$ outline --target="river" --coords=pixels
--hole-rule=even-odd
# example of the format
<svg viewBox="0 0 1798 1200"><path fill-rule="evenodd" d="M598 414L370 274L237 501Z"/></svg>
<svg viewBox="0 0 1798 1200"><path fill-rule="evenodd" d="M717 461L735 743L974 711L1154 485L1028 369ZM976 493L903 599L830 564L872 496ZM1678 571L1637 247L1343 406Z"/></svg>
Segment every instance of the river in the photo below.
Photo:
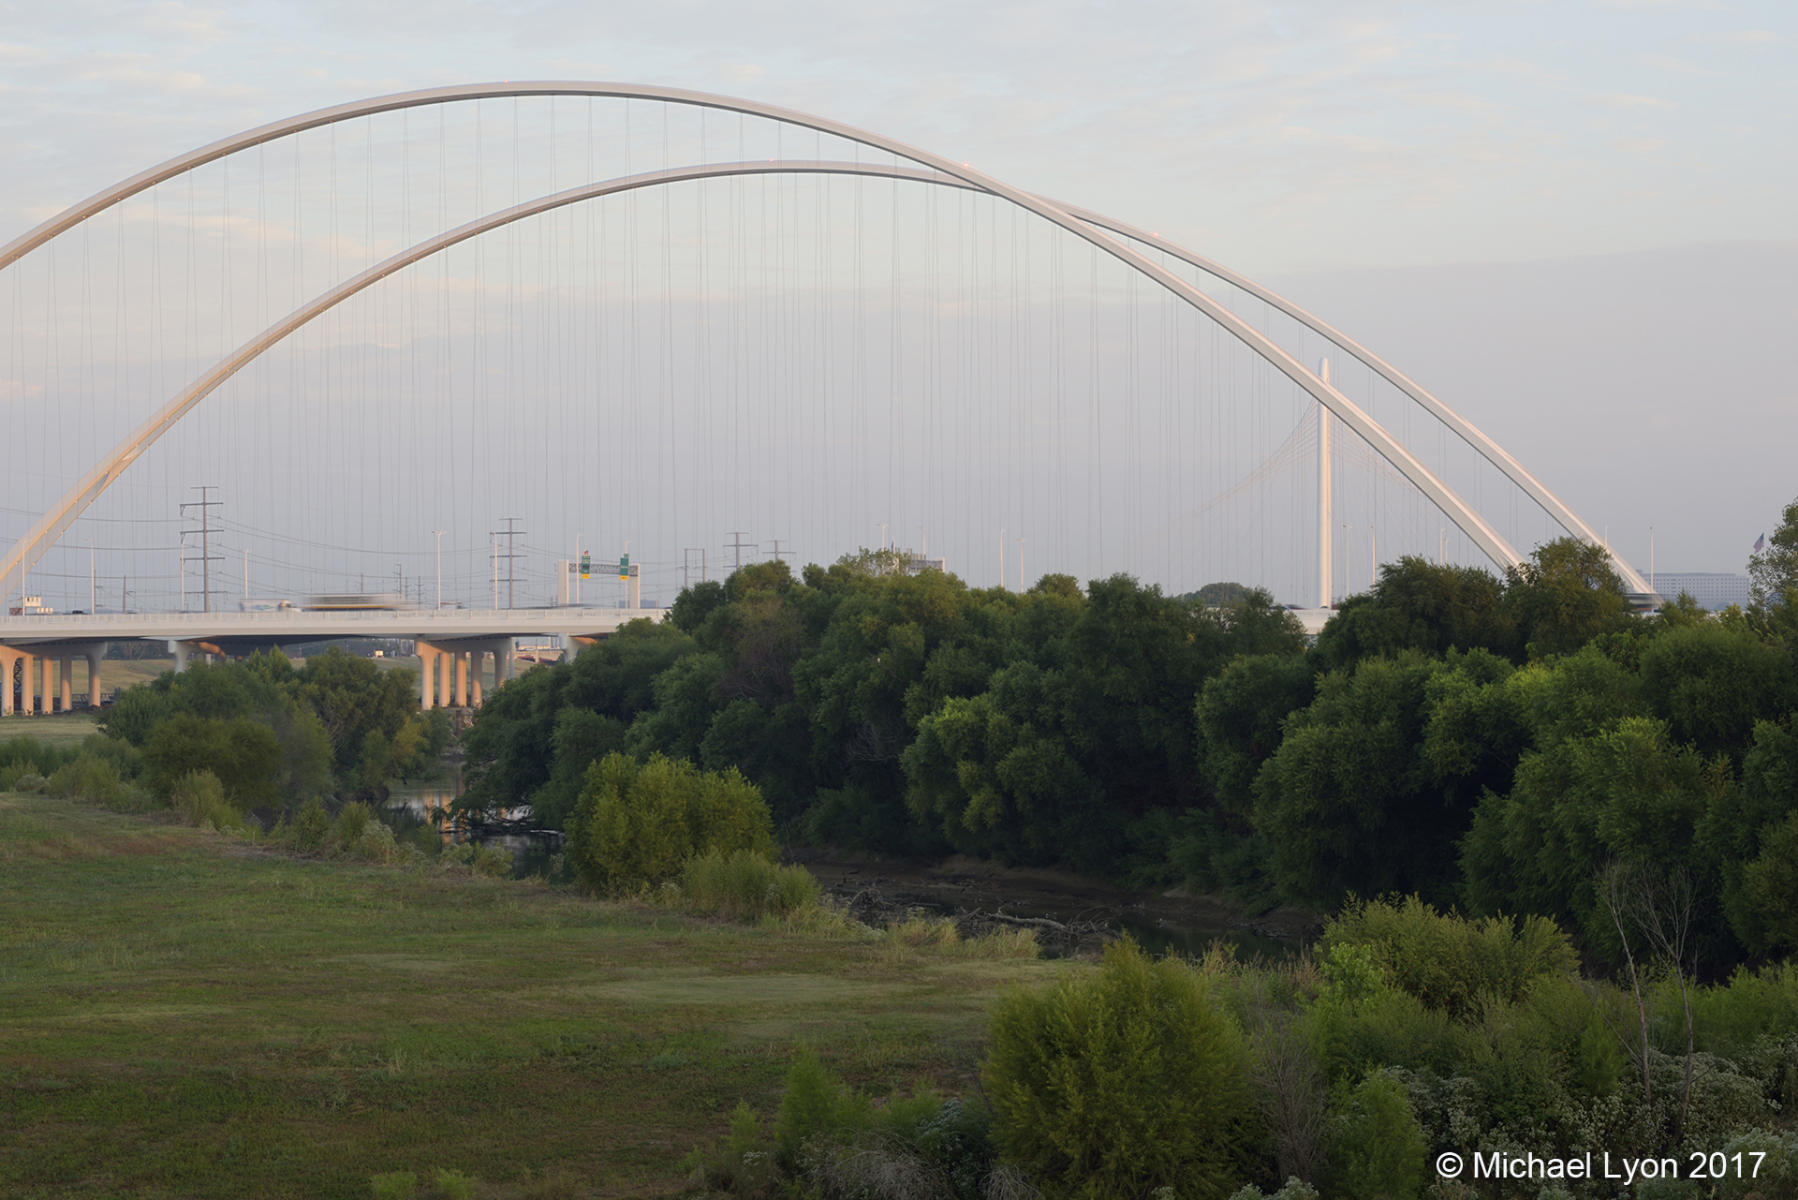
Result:
<svg viewBox="0 0 1798 1200"><path fill-rule="evenodd" d="M1131 890L1104 881L1051 870L1010 868L961 856L926 864L878 855L835 856L804 850L791 857L817 877L825 893L843 902L876 896L885 912L915 910L949 917L975 911L1077 924L1096 923L1131 936L1151 952L1198 956L1220 941L1244 957L1287 958L1308 943L1318 930L1317 914L1289 907L1252 913L1228 900L1173 891ZM456 786L395 788L381 815L399 837L445 844L469 840L471 828L449 817ZM546 876L561 848L562 836L552 831L514 832L529 810L509 813L506 831L475 828L471 835L484 844L504 846L514 857L514 877Z"/></svg>

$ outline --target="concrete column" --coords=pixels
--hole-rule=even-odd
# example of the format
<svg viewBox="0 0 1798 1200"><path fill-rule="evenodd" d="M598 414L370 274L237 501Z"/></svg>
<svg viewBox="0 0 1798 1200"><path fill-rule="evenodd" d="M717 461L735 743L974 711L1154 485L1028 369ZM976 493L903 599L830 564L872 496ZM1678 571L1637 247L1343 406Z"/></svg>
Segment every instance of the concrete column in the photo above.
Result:
<svg viewBox="0 0 1798 1200"><path fill-rule="evenodd" d="M186 642L170 639L167 644L174 659L174 669L176 673L181 673L186 669L191 652L191 648Z"/></svg>
<svg viewBox="0 0 1798 1200"><path fill-rule="evenodd" d="M40 686L37 711L40 716L54 712L53 669L53 660L45 656L37 659L40 669Z"/></svg>
<svg viewBox="0 0 1798 1200"><path fill-rule="evenodd" d="M19 658L17 654L4 647L0 647L0 678L3 682L0 686L0 716L9 716L14 714L15 697L14 688L14 675L15 665Z"/></svg>
<svg viewBox="0 0 1798 1200"><path fill-rule="evenodd" d="M468 707L468 682L471 651L459 650L455 654L455 703L458 708Z"/></svg>
<svg viewBox="0 0 1798 1200"><path fill-rule="evenodd" d="M29 654L21 651L17 655L19 678L19 696L17 706L15 711L23 715L30 715L34 710L34 693L33 660Z"/></svg>
<svg viewBox="0 0 1798 1200"><path fill-rule="evenodd" d="M437 678L437 707L449 707L452 699L452 671L451 660L455 657L453 652L439 649L436 674Z"/></svg>
<svg viewBox="0 0 1798 1200"><path fill-rule="evenodd" d="M501 656L503 662L504 678L508 682L514 678L516 667L515 644L513 640L509 638L504 641L504 649Z"/></svg>
<svg viewBox="0 0 1798 1200"><path fill-rule="evenodd" d="M103 646L96 650L89 650L87 654L89 710L99 710L102 702L102 671L101 666L106 648Z"/></svg>
<svg viewBox="0 0 1798 1200"><path fill-rule="evenodd" d="M72 690L73 660L72 656L62 656L59 667L61 711L67 713L72 711Z"/></svg>
<svg viewBox="0 0 1798 1200"><path fill-rule="evenodd" d="M434 706L433 665L437 653L435 648L419 639L415 644L416 653L420 660L420 710L428 710Z"/></svg>
<svg viewBox="0 0 1798 1200"><path fill-rule="evenodd" d="M481 672L485 665L484 660L488 653L483 650L476 650L471 652L470 672L471 676L471 702L473 707L480 708L483 702Z"/></svg>

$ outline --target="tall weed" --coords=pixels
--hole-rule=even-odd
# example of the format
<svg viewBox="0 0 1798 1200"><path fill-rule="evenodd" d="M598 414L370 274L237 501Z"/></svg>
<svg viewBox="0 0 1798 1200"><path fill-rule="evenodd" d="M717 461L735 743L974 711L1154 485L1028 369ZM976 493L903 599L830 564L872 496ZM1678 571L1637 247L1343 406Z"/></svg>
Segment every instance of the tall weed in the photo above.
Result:
<svg viewBox="0 0 1798 1200"><path fill-rule="evenodd" d="M680 874L678 892L682 905L691 911L749 923L768 916L786 917L817 906L819 891L816 879L802 867L777 865L755 850L739 850L728 853L714 849L688 859Z"/></svg>

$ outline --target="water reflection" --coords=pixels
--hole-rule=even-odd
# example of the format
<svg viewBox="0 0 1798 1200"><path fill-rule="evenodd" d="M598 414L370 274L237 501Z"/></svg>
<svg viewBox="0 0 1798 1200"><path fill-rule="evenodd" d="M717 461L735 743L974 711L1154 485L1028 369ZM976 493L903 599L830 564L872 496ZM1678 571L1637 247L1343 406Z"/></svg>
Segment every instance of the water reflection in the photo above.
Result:
<svg viewBox="0 0 1798 1200"><path fill-rule="evenodd" d="M438 785L392 789L380 817L394 832L397 839L410 842L434 854L449 845L469 842L502 848L512 855L514 879L549 874L553 868L553 860L561 850L562 833L527 829L530 806L500 811L491 822L470 822L466 814L453 812L451 806L458 793L457 788Z"/></svg>

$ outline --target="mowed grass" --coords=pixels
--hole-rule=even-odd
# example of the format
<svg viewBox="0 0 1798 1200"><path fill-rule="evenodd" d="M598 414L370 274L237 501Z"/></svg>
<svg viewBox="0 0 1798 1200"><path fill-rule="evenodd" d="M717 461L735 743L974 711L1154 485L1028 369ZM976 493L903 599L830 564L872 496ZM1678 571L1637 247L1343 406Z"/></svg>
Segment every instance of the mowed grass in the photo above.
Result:
<svg viewBox="0 0 1798 1200"><path fill-rule="evenodd" d="M30 795L2 794L0 810L0 1195L15 1197L367 1196L376 1172L458 1170L480 1180L483 1196L675 1194L686 1184L680 1161L692 1146L717 1138L739 1099L771 1116L796 1046L809 1045L847 1079L877 1094L929 1084L957 1094L972 1091L991 999L1005 986L1048 981L1061 963L983 960L843 938L705 922L519 882L291 858L198 830Z"/></svg>
<svg viewBox="0 0 1798 1200"><path fill-rule="evenodd" d="M99 715L83 711L45 716L14 715L0 718L0 743L18 737L29 737L60 749L76 746L89 735L98 731Z"/></svg>

